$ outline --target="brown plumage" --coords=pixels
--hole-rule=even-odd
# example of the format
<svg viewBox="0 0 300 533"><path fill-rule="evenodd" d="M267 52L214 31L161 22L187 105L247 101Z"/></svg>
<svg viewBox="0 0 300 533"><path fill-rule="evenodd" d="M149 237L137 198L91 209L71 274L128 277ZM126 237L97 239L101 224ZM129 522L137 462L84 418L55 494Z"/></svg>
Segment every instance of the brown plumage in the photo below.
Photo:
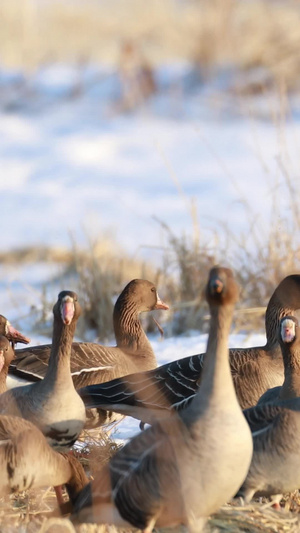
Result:
<svg viewBox="0 0 300 533"><path fill-rule="evenodd" d="M299 397L292 400L283 400L279 403L268 403L255 406L244 411L245 416L253 432L253 456L247 476L238 493L238 495L243 497L248 504L254 496L269 496L273 500L279 502L283 494L300 488L300 458L299 454L300 438L300 410Z"/></svg>
<svg viewBox="0 0 300 533"><path fill-rule="evenodd" d="M113 319L116 342L116 346L105 346L88 342L73 343L71 353L71 372L75 388L95 383L101 383L129 373L156 368L157 362L152 347L142 327L139 317L140 313L158 309L168 309L167 305L159 297L154 284L146 280L138 279L131 281L124 289L117 300L114 307ZM51 345L42 345L16 350L16 357L10 367L9 373L29 381L39 380L45 376L47 370Z"/></svg>
<svg viewBox="0 0 300 533"><path fill-rule="evenodd" d="M104 408L151 423L158 417L163 416L166 410L179 410L185 407L195 394L201 381L205 353L176 360L149 371L132 374L101 384L82 388L79 392L84 401L87 408ZM265 324L267 341L265 346L246 348L230 348L229 358L231 371L237 396L242 409L255 405L262 394L268 389L282 384L284 375L284 368L281 351L278 341L278 328L281 317L292 315L300 306L300 275L295 274L285 277L275 290L268 304L265 317Z"/></svg>
<svg viewBox="0 0 300 533"><path fill-rule="evenodd" d="M74 499L87 483L88 479L80 462L71 455L58 453L51 448L44 436L37 427L28 421L18 417L0 415L0 467L1 471L0 482L0 496L23 491L27 489L65 484L70 497Z"/></svg>
<svg viewBox="0 0 300 533"><path fill-rule="evenodd" d="M209 514L233 496L247 473L251 458L252 450L251 434L236 398L228 361L228 336L238 291L232 272L228 269L217 267L211 270L207 285L206 296L211 312L211 319L206 358L203 367L203 379L197 393L187 408L174 415L158 421L134 438L112 458L109 464L97 474L93 482L86 486L76 499L73 516L74 521L86 522L113 523L120 526L131 524L147 533L151 532L154 526L161 527L185 524L191 533L200 533Z"/></svg>
<svg viewBox="0 0 300 533"><path fill-rule="evenodd" d="M299 456L300 436L300 337L298 321L294 316L288 316L281 319L278 334L283 356L285 375L283 386L270 389L261 397L258 405L243 411L253 433L254 452L248 474L238 494L243 496L248 503L254 495L261 496L270 496L272 500L279 501L284 493L298 489L300 485L300 460Z"/></svg>

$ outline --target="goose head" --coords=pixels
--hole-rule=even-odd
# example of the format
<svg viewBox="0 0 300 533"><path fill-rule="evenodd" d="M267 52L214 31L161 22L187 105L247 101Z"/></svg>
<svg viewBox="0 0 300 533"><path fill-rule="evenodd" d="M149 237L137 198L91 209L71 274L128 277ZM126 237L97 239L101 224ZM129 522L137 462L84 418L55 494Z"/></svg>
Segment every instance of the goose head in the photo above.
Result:
<svg viewBox="0 0 300 533"><path fill-rule="evenodd" d="M285 316L287 317L283 317L280 321L279 336L279 340L280 344L290 344L294 343L297 337L298 329L298 321L296 317L292 316Z"/></svg>
<svg viewBox="0 0 300 533"><path fill-rule="evenodd" d="M57 318L63 322L63 324L69 326L75 318L76 321L81 313L81 309L76 292L65 290L59 293L57 301L53 308L53 313L55 318Z"/></svg>
<svg viewBox="0 0 300 533"><path fill-rule="evenodd" d="M118 307L124 303L130 307L135 308L138 313L159 309L168 310L169 306L164 302L163 302L159 296L156 288L154 284L148 280L140 279L134 279L125 287L118 299L116 303L116 307Z"/></svg>
<svg viewBox="0 0 300 533"><path fill-rule="evenodd" d="M25 336L12 326L6 317L2 315L0 315L0 335L1 335L5 336L8 340L14 343L20 342L18 343L28 344L31 340Z"/></svg>
<svg viewBox="0 0 300 533"><path fill-rule="evenodd" d="M232 270L228 268L216 266L210 270L208 282L206 288L206 300L210 306L231 304L234 305L238 301L239 297L239 288L234 278Z"/></svg>

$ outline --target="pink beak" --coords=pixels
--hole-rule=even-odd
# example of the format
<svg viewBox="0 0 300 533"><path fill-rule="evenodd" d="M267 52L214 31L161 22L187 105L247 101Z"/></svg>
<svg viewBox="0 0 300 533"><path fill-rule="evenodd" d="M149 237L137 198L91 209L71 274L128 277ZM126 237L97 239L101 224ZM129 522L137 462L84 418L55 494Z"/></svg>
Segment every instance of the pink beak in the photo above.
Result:
<svg viewBox="0 0 300 533"><path fill-rule="evenodd" d="M168 310L169 308L169 307L166 303L161 300L158 294L157 295L157 301L155 306L154 309L159 309Z"/></svg>
<svg viewBox="0 0 300 533"><path fill-rule="evenodd" d="M285 342L289 342L293 341L294 337L294 333L292 329L293 328L288 327L284 327L284 338Z"/></svg>
<svg viewBox="0 0 300 533"><path fill-rule="evenodd" d="M74 305L75 304L71 301L63 301L61 309L62 321L63 319L64 324L68 325L72 322L74 315L75 310Z"/></svg>
<svg viewBox="0 0 300 533"><path fill-rule="evenodd" d="M9 341L16 343L18 343L17 342L26 344L30 343L30 339L25 336L22 334L17 330L9 323L7 325L7 333L6 335Z"/></svg>

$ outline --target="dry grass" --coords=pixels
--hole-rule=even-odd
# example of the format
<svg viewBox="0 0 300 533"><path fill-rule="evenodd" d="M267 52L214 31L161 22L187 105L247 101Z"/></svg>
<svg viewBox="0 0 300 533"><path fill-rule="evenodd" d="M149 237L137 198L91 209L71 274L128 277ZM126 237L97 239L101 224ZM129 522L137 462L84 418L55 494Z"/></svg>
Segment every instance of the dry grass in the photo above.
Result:
<svg viewBox="0 0 300 533"><path fill-rule="evenodd" d="M4 533L123 533L132 533L138 530L132 528L123 529L110 525L82 524L74 528L67 517L63 519L59 517L55 494L52 488L32 490L2 499L0 514L0 531ZM286 495L282 502L283 507L281 512L265 506L267 499L261 504L256 502L242 507L237 499L225 506L209 518L206 528L206 533L298 533L300 526L299 516L300 506L299 492L296 491L290 495ZM109 460L116 452L118 447L112 439L103 431L99 430L98 436L94 437L88 432L84 432L81 437L86 446L81 450L83 454L81 460L89 475L93 477ZM186 533L186 529L182 527L157 529L157 533Z"/></svg>
<svg viewBox="0 0 300 533"><path fill-rule="evenodd" d="M56 506L56 497L53 489L46 489L27 492L17 497L13 496L1 503L0 522L0 531L4 533L76 533L131 533L138 532L133 528L118 528L112 525L96 524L82 524L74 528L68 518L59 518ZM298 533L300 527L299 514L285 511L276 511L270 508L265 508L261 504L254 502L253 504L242 507L236 503L222 507L219 511L210 517L206 527L205 533ZM186 533L186 529L182 527L157 529L157 533Z"/></svg>
<svg viewBox="0 0 300 533"><path fill-rule="evenodd" d="M204 74L210 75L211 69L225 64L245 69L262 66L267 70L266 84L272 84L284 79L288 88L298 84L300 28L300 8L298 2L290 0L271 2L267 0L254 0L250 2L241 2L237 0L203 0L180 2L173 0L149 0L146 7L143 0L114 0L109 2L92 0L53 0L49 1L29 0L21 3L17 0L0 0L0 36L1 60L5 66L25 67L29 71L47 63L62 61L83 63L87 61L107 61L117 65L119 58L119 46L122 41L129 39L142 49L153 64L172 59L190 59L200 66Z"/></svg>

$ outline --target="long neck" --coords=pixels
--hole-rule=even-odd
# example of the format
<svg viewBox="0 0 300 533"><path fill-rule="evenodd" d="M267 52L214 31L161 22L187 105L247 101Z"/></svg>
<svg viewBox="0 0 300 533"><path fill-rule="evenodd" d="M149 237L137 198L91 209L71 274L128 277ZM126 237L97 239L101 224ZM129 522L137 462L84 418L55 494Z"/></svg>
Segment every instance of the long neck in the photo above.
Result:
<svg viewBox="0 0 300 533"><path fill-rule="evenodd" d="M230 370L229 359L228 341L234 306L230 305L211 307L211 315L210 326L207 349L204 359L203 368L201 376L201 383L199 391L190 405L197 409L205 410L208 406L213 404L220 405L234 402L238 404Z"/></svg>
<svg viewBox="0 0 300 533"><path fill-rule="evenodd" d="M295 346L288 346L282 343L282 352L284 363L284 376L285 374L284 382L280 390L280 394L279 395L281 399L286 399L298 397L300 396L300 356L299 349L297 350Z"/></svg>
<svg viewBox="0 0 300 533"><path fill-rule="evenodd" d="M70 371L70 365L71 349L74 333L75 335L76 321L74 318L70 325L66 325L58 318L54 317L53 333L51 350L47 372L45 376L44 381L67 384L72 383L72 379Z"/></svg>
<svg viewBox="0 0 300 533"><path fill-rule="evenodd" d="M286 306L277 296L275 292L271 298L267 307L265 317L265 324L266 336L267 340L266 347L268 348L272 347L278 343L278 334L279 324L281 319L286 316L293 315L295 309L292 305Z"/></svg>
<svg viewBox="0 0 300 533"><path fill-rule="evenodd" d="M6 379L7 379L8 369L8 365L4 365L0 373L0 394L1 394L7 390Z"/></svg>
<svg viewBox="0 0 300 533"><path fill-rule="evenodd" d="M117 346L121 349L129 350L135 352L143 350L152 351L151 345L142 327L139 317L137 306L134 302L127 301L121 305L116 304L113 315L114 329Z"/></svg>

